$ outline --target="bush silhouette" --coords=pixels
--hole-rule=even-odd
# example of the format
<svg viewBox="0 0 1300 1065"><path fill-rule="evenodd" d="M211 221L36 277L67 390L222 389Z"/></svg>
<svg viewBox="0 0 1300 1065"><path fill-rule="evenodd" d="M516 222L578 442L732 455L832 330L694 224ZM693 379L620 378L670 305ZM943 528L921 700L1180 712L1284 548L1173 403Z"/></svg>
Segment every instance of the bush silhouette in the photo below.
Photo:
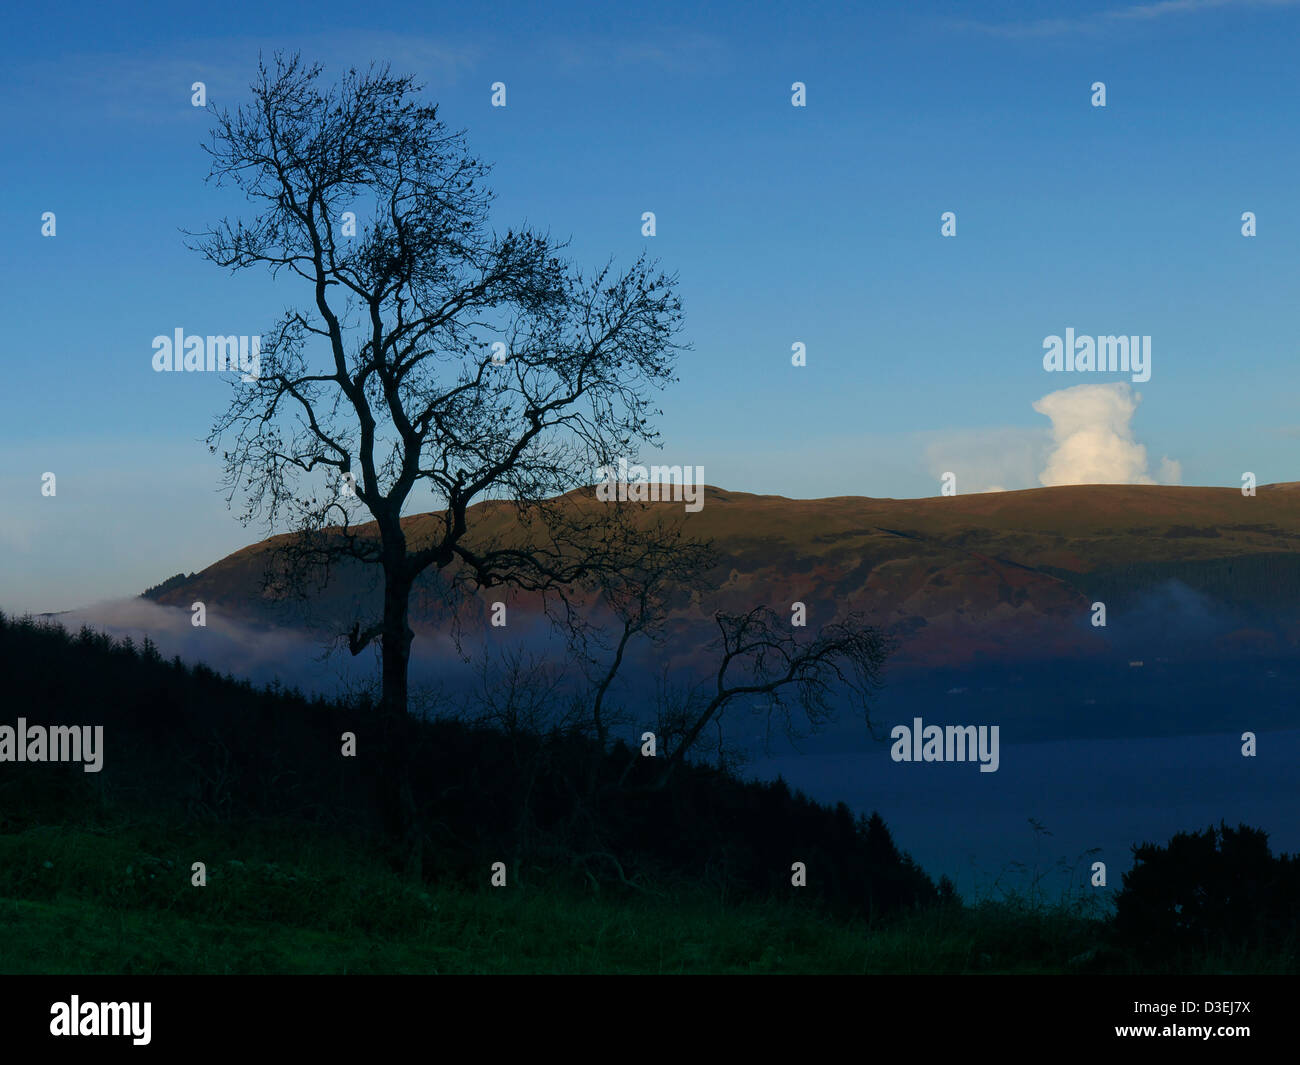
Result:
<svg viewBox="0 0 1300 1065"><path fill-rule="evenodd" d="M1294 942L1300 910L1300 860L1293 856L1270 854L1266 832L1243 825L1235 829L1222 825L1204 831L1176 834L1165 847L1149 843L1134 847L1135 867L1123 875L1123 888L1116 898L1115 934L1119 943L1145 960L1192 954L1238 955L1266 949L1273 952L1281 943Z"/></svg>

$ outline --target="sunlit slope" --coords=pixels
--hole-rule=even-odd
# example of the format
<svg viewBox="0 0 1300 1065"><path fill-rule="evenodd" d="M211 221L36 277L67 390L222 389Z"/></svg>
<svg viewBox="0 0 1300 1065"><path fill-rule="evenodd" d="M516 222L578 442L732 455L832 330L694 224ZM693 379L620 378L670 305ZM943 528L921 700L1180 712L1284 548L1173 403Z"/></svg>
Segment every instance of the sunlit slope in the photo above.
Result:
<svg viewBox="0 0 1300 1065"><path fill-rule="evenodd" d="M903 636L900 663L956 664L987 658L1043 658L1100 653L1116 635L1089 626L1091 603L1103 600L1113 615L1143 607L1145 599L1174 583L1197 593L1225 617L1241 615L1239 641L1245 649L1294 651L1300 591L1300 484L1265 485L1251 498L1235 488L1093 485L904 500L846 497L806 500L706 488L704 508L691 514L677 501L648 507L645 520L680 519L691 537L713 541L718 556L705 594L692 601L683 596L674 614L681 624L705 623L714 610L745 610L762 603L786 611L794 601L806 603L813 626L847 610L862 611ZM271 620L278 607L261 587L272 540L246 547L156 597L163 603L187 607L195 600L248 619ZM523 533L512 505L490 502L473 508L472 541L518 542ZM355 572L342 572L315 598L321 614L356 609L374 594ZM422 543L441 528L437 515L415 515L404 521L410 543ZM599 507L590 488L566 496L566 507Z"/></svg>

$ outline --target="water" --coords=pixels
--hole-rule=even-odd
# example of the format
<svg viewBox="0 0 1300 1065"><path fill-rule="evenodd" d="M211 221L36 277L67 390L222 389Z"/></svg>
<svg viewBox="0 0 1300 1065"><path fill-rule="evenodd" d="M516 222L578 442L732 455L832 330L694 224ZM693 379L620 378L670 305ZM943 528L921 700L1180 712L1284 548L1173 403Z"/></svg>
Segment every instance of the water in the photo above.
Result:
<svg viewBox="0 0 1300 1065"><path fill-rule="evenodd" d="M910 853L933 878L947 873L964 896L995 894L994 885L1026 887L1036 865L1047 873L1041 886L1055 895L1069 883L1087 887L1092 861L1106 862L1109 895L1121 886L1121 873L1132 868L1131 846L1146 841L1165 843L1176 832L1203 829L1222 820L1232 827L1241 822L1268 832L1273 853L1300 852L1300 729L1257 733L1257 756L1242 757L1241 732L1155 738L1123 738L1001 743L999 771L981 774L977 763L894 763L887 742L852 752L822 752L755 759L747 770L764 779L782 775L791 786L820 801L845 802L857 812L879 811L901 849ZM1057 858L1064 858L1075 871L1067 876L1054 868ZM1029 819L1036 819L1051 835L1037 834Z"/></svg>

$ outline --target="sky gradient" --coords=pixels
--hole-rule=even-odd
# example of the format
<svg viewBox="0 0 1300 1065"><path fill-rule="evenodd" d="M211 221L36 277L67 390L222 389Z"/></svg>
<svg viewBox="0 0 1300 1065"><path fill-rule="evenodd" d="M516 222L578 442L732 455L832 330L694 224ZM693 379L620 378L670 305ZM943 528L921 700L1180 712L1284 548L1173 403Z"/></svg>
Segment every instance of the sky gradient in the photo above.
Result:
<svg viewBox="0 0 1300 1065"><path fill-rule="evenodd" d="M181 229L200 229L243 204L205 182L207 114L190 104L191 83L202 80L217 107L244 103L259 51L298 50L333 73L378 59L420 76L446 121L492 164L497 227L528 223L567 238L578 264L629 263L646 247L679 277L691 348L662 404L663 462L704 467L706 481L735 490L796 496L936 496L942 471L956 471L959 491L1037 487L1053 456L1052 420L1034 405L1059 389L1128 380L1128 376L1045 373L1042 340L1056 333L1150 335L1153 367L1119 426L1151 480L1237 486L1244 470L1263 482L1300 480L1300 378L1295 363L1300 97L1294 63L1300 5L1200 0L1133 5L1024 3L972 4L805 5L755 12L749 5L660 3L649 13L612 11L604 4L385 5L386 32L356 29L356 7L327 1L308 6L58 5L6 14L11 58L0 71L4 250L0 270L10 329L0 421L6 460L0 468L0 610L57 610L138 591L178 571L197 570L266 533L238 524L219 491L220 468L202 442L228 396L215 375L153 373L151 338L172 332L258 334L306 294L300 283L249 270L232 277L185 248ZM957 236L940 236L942 212L957 213ZM791 107L792 82L807 84L807 107ZM494 81L507 83L507 107L490 106ZM656 212L657 236L641 236L642 211ZM58 474L57 497L41 496L43 472ZM1242 237L1242 212L1256 213L1258 236ZM1093 82L1106 82L1107 107L1091 106ZM57 236L40 235L44 211L57 213ZM807 345L807 366L790 366L792 343Z"/></svg>

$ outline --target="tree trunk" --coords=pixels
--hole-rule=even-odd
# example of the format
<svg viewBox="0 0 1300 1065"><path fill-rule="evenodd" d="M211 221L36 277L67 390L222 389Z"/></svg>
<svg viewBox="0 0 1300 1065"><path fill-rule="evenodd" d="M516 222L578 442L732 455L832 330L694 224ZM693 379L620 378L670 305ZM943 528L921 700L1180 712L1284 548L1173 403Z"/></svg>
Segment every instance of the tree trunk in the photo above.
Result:
<svg viewBox="0 0 1300 1065"><path fill-rule="evenodd" d="M396 818L396 827L408 874L419 879L423 872L423 839L414 792L417 731L408 711L408 696L410 649L414 634L409 625L409 599L411 583L396 566L385 565L383 629L381 640L382 663L380 712L382 717L388 767L392 770L387 782L388 798Z"/></svg>
<svg viewBox="0 0 1300 1065"><path fill-rule="evenodd" d="M720 695L714 697L668 759L655 785L655 791L666 788L676 769L693 746L704 728L727 699Z"/></svg>
<svg viewBox="0 0 1300 1065"><path fill-rule="evenodd" d="M407 717L408 703L408 679L410 652L413 635L408 622L410 583L400 578L385 572L383 627L381 638L382 666L381 709L388 727L401 723Z"/></svg>

